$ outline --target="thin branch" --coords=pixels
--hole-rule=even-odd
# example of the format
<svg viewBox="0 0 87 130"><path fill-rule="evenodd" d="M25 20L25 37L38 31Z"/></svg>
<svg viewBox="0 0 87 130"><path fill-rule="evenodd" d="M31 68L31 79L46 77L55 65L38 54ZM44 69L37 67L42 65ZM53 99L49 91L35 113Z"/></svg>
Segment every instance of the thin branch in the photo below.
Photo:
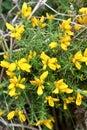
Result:
<svg viewBox="0 0 87 130"><path fill-rule="evenodd" d="M1 69L0 77L0 81L1 81L3 76L4 70L4 68Z"/></svg>
<svg viewBox="0 0 87 130"><path fill-rule="evenodd" d="M80 35L82 34L80 33L83 33L87 28L87 27L85 28L84 28L78 32L79 33L72 38L75 39Z"/></svg>
<svg viewBox="0 0 87 130"><path fill-rule="evenodd" d="M17 124L8 124L9 127L13 126L11 127L15 126L13 127L21 127L33 130L39 130L36 128L25 125Z"/></svg>
<svg viewBox="0 0 87 130"><path fill-rule="evenodd" d="M17 20L18 16L17 14L13 19L12 21L12 25L14 25L16 20Z"/></svg>
<svg viewBox="0 0 87 130"><path fill-rule="evenodd" d="M9 50L7 43L5 39L2 31L0 31L0 33L3 39L6 51L10 51Z"/></svg>
<svg viewBox="0 0 87 130"><path fill-rule="evenodd" d="M58 15L63 16L73 17L75 15L69 14L71 15L60 13L58 12L46 3L43 4L48 7L50 9L55 13Z"/></svg>
<svg viewBox="0 0 87 130"><path fill-rule="evenodd" d="M4 23L6 23L6 20L3 14L1 14L2 20L3 18Z"/></svg>
<svg viewBox="0 0 87 130"><path fill-rule="evenodd" d="M25 48L21 48L17 49L11 51L13 52L17 52L23 50ZM3 55L7 52L0 52L0 55Z"/></svg>
<svg viewBox="0 0 87 130"><path fill-rule="evenodd" d="M30 126L18 124L11 123L7 123L1 116L0 118L0 122L7 127L22 127L33 130L38 130L38 129Z"/></svg>
<svg viewBox="0 0 87 130"><path fill-rule="evenodd" d="M14 39L10 38L10 59L12 55L11 56L13 45L13 40Z"/></svg>
<svg viewBox="0 0 87 130"><path fill-rule="evenodd" d="M9 12L8 11L7 17L10 16L11 12L18 6L16 5L14 6L13 7ZM7 19L7 18L6 17L6 19Z"/></svg>
<svg viewBox="0 0 87 130"><path fill-rule="evenodd" d="M1 117L0 118L0 122L6 126L9 124Z"/></svg>
<svg viewBox="0 0 87 130"><path fill-rule="evenodd" d="M34 13L38 10L40 6L44 5L47 0L38 0L38 1L33 10L28 18L28 20L31 18Z"/></svg>

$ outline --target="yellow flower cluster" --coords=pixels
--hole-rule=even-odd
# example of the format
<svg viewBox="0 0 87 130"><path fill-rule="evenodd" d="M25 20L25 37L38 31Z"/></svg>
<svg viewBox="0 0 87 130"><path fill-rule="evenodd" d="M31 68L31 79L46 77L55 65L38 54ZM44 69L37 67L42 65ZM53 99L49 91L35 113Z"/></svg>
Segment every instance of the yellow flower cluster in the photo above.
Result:
<svg viewBox="0 0 87 130"><path fill-rule="evenodd" d="M36 77L34 78L35 80L29 82L33 85L36 85L38 88L37 93L38 95L42 95L43 94L44 84L43 86L44 82L45 78L46 79L48 75L48 71L45 71L40 77L40 79Z"/></svg>
<svg viewBox="0 0 87 130"><path fill-rule="evenodd" d="M71 23L71 19L67 19L69 20L64 20L61 25L60 28L63 29L64 33L63 31L64 35L64 36L60 38L60 40L61 48L66 51L68 46L70 46L71 36L73 36L75 34L71 31L72 27L70 24Z"/></svg>
<svg viewBox="0 0 87 130"><path fill-rule="evenodd" d="M46 16L48 20L53 20L54 18L54 16L52 14L46 13Z"/></svg>
<svg viewBox="0 0 87 130"><path fill-rule="evenodd" d="M17 110L9 112L7 116L8 120L14 119L13 118L14 116L18 116L21 122L25 122L26 120L26 118L23 112L23 110Z"/></svg>
<svg viewBox="0 0 87 130"><path fill-rule="evenodd" d="M43 15L41 18L39 18L33 17L31 20L32 26L34 27L38 27L38 26L42 28L46 27L45 18ZM46 16L48 20L53 20L54 16L49 14L50 13L46 13Z"/></svg>
<svg viewBox="0 0 87 130"><path fill-rule="evenodd" d="M9 70L7 70L7 75L9 75L11 77L15 74L11 73L17 69L18 70L22 70L28 72L30 72L31 65L27 62L27 59L23 58L21 58L21 59L17 61L16 59L16 62L9 63L9 62L5 60L1 61L0 66L5 68Z"/></svg>
<svg viewBox="0 0 87 130"><path fill-rule="evenodd" d="M67 108L67 104L72 103L76 102L75 101L75 97L69 97L64 99L63 109L66 110Z"/></svg>
<svg viewBox="0 0 87 130"><path fill-rule="evenodd" d="M33 28L34 27L38 27L38 26L42 28L46 27L46 23L44 22L45 20L44 16L43 16L39 19L35 17L34 17L31 19L32 23Z"/></svg>
<svg viewBox="0 0 87 130"><path fill-rule="evenodd" d="M8 28L11 32L10 37L15 38L15 39L20 40L22 35L24 31L24 25L18 26L17 24L15 27L8 23L6 23L7 30ZM41 18L32 17L31 19L31 23L33 27L38 27L38 26L42 28L46 27L45 18L43 15ZM24 2L22 6L22 8L20 12L18 12L18 16L19 14L23 14L21 15L25 18L28 18L30 15L32 11L32 9L30 6L29 8L26 2ZM46 16L48 20L53 20L54 16L49 14L50 13L46 13Z"/></svg>
<svg viewBox="0 0 87 130"><path fill-rule="evenodd" d="M78 16L77 21L81 24L87 24L87 7L82 7L84 8L79 9L79 13L83 15L82 16Z"/></svg>
<svg viewBox="0 0 87 130"><path fill-rule="evenodd" d="M48 96L46 97L44 102L47 103L48 101L49 106L54 107L54 102L58 102L60 100L57 98L53 98L52 96Z"/></svg>
<svg viewBox="0 0 87 130"><path fill-rule="evenodd" d="M50 48L52 49L57 47L58 45L58 43L56 42L51 42L49 45Z"/></svg>
<svg viewBox="0 0 87 130"><path fill-rule="evenodd" d="M35 51L33 52L30 50L29 54L27 58L28 62L33 58L36 57L37 53Z"/></svg>
<svg viewBox="0 0 87 130"><path fill-rule="evenodd" d="M80 106L82 103L83 95L78 91L77 91L76 104L78 106ZM85 94L87 94L87 90L83 90L81 91Z"/></svg>
<svg viewBox="0 0 87 130"><path fill-rule="evenodd" d="M54 82L55 88L53 92L54 94L58 94L59 92L62 93L68 93L68 94L73 92L73 89L68 88L68 85L65 83L64 83L63 79L61 79L59 80Z"/></svg>
<svg viewBox="0 0 87 130"><path fill-rule="evenodd" d="M12 96L17 97L19 94L20 96L20 92L21 91L17 92L18 89L23 89L21 90L25 89L25 85L23 85L23 83L25 80L25 78L21 78L20 74L17 79L17 77L16 76L12 76L14 77L10 79L10 83L8 87L9 90L8 95L10 95L12 98Z"/></svg>
<svg viewBox="0 0 87 130"><path fill-rule="evenodd" d="M23 13L22 14L25 18L29 17L32 11L32 8L30 6L29 8L26 2L24 2L22 6L21 12L19 13Z"/></svg>
<svg viewBox="0 0 87 130"><path fill-rule="evenodd" d="M21 90L24 90L25 88L24 81L25 83L25 78L22 78L20 74L16 76L16 71L21 71L21 70L29 73L30 71L31 65L28 63L26 58L21 58L21 59L17 61L16 59L16 62L13 62L11 63L5 60L1 61L0 66L4 68L6 68L6 74L10 77L9 81L10 79L10 84L8 86L8 92L7 92L9 96L13 97L18 98L18 97L21 93L20 89ZM30 60L34 57L32 55L31 59L30 56L31 54L30 55L29 53L28 58L30 58L29 60ZM34 52L30 52L32 53Z"/></svg>
<svg viewBox="0 0 87 130"><path fill-rule="evenodd" d="M43 65L43 69L44 71L47 67L47 65L50 69L55 71L55 70L60 68L61 67L57 62L57 58L50 58L47 54L46 56L45 52L42 52L40 57L41 57Z"/></svg>
<svg viewBox="0 0 87 130"><path fill-rule="evenodd" d="M51 119L40 120L34 125L38 126L44 124L45 126L51 130L52 130L53 126L54 121L55 122L53 117L49 118Z"/></svg>
<svg viewBox="0 0 87 130"><path fill-rule="evenodd" d="M78 31L79 30L83 28L83 26L79 24L75 24L74 27L74 29Z"/></svg>
<svg viewBox="0 0 87 130"><path fill-rule="evenodd" d="M79 51L75 54L73 59L72 60L73 63L79 71L81 69L81 65L80 62L85 62L86 66L87 64L87 48L86 48L83 55L82 54L82 53L83 52Z"/></svg>
<svg viewBox="0 0 87 130"><path fill-rule="evenodd" d="M76 103L77 106L80 106L82 103L83 96L77 89L76 96L77 97L74 96L66 98L64 98L64 104L63 107L65 111L67 108L67 104L74 103ZM83 93L87 94L87 90L82 90Z"/></svg>
<svg viewBox="0 0 87 130"><path fill-rule="evenodd" d="M6 24L7 30L8 28L11 32L10 37L15 38L18 40L20 40L22 35L24 31L24 25L19 25L21 26L16 25L14 28L11 24L7 23Z"/></svg>

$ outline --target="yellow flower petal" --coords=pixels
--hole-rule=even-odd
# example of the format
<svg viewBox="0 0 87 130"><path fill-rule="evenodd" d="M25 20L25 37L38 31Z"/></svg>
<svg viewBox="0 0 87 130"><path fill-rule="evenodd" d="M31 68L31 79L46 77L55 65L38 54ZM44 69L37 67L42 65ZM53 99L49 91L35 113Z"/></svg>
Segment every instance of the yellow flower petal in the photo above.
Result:
<svg viewBox="0 0 87 130"><path fill-rule="evenodd" d="M75 24L74 27L74 29L78 31L78 30L82 29L83 26L78 24Z"/></svg>
<svg viewBox="0 0 87 130"><path fill-rule="evenodd" d="M83 96L78 92L77 92L76 105L79 106L81 105Z"/></svg>
<svg viewBox="0 0 87 130"><path fill-rule="evenodd" d="M23 115L23 111L19 110L21 111L18 111L19 118L21 122L25 122L26 118L24 114Z"/></svg>
<svg viewBox="0 0 87 130"><path fill-rule="evenodd" d="M52 49L57 47L58 45L58 43L56 42L51 42L49 45L50 48Z"/></svg>
<svg viewBox="0 0 87 130"><path fill-rule="evenodd" d="M11 24L7 23L6 22L6 26L9 30L14 31L15 29Z"/></svg>
<svg viewBox="0 0 87 130"><path fill-rule="evenodd" d="M37 92L37 93L39 96L43 94L43 92L44 86L39 86Z"/></svg>
<svg viewBox="0 0 87 130"><path fill-rule="evenodd" d="M81 69L81 65L80 64L77 60L75 63L76 68L79 70Z"/></svg>
<svg viewBox="0 0 87 130"><path fill-rule="evenodd" d="M9 84L8 89L14 89L15 85L16 84L13 83Z"/></svg>
<svg viewBox="0 0 87 130"><path fill-rule="evenodd" d="M79 8L79 12L83 14L87 14L87 7L82 7L80 10Z"/></svg>
<svg viewBox="0 0 87 130"><path fill-rule="evenodd" d="M64 101L63 108L65 111L67 109L67 105Z"/></svg>
<svg viewBox="0 0 87 130"><path fill-rule="evenodd" d="M48 71L45 71L40 77L41 80L45 80L46 79L48 75Z"/></svg>
<svg viewBox="0 0 87 130"><path fill-rule="evenodd" d="M11 63L8 68L9 71L14 71L16 68L16 64L15 63Z"/></svg>
<svg viewBox="0 0 87 130"><path fill-rule="evenodd" d="M55 88L53 92L54 94L58 94L59 93L59 89L57 88Z"/></svg>
<svg viewBox="0 0 87 130"><path fill-rule="evenodd" d="M14 119L13 118L15 115L15 111L13 111L9 112L9 114L7 116L8 120Z"/></svg>
<svg viewBox="0 0 87 130"><path fill-rule="evenodd" d="M25 85L21 84L18 84L18 87L22 89L25 89Z"/></svg>
<svg viewBox="0 0 87 130"><path fill-rule="evenodd" d="M5 68L9 68L10 63L6 61L3 60L3 62L2 60L0 66Z"/></svg>
<svg viewBox="0 0 87 130"><path fill-rule="evenodd" d="M68 94L73 92L73 89L67 88L66 90L66 94L67 92Z"/></svg>

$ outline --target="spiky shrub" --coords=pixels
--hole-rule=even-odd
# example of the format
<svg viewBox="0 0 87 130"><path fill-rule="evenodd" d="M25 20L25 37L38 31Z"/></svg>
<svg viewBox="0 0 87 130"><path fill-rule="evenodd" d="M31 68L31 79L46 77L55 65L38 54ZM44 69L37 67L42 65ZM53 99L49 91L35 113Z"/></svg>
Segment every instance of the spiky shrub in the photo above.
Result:
<svg viewBox="0 0 87 130"><path fill-rule="evenodd" d="M9 33L8 42L8 46L3 59L0 63L1 69L2 67L1 73L2 71L3 76L1 80L1 96L4 100L1 100L2 106L3 111L0 112L3 118L7 115L7 120L12 120L12 122L17 123L19 122L22 123L22 127L32 129L33 127L41 129L41 125L44 130L45 126L49 129L53 129L53 122L55 125L56 119L55 115L52 111L56 110L66 112L68 109L71 114L70 108L73 104L75 106L86 105L84 101L84 96L87 96L86 82L87 78L87 71L86 73L87 65L87 42L80 41L77 39L81 33L78 31L86 28L87 20L87 16L84 14L87 14L87 8L82 8L78 11L83 15L77 17L77 15L69 11L69 14L65 14L65 19L67 15L69 18L62 20L61 18L61 23L58 18L46 12L46 16L28 18L32 12L32 8L28 7L27 3L24 2L21 10L18 14L18 20L17 18L15 26L8 23L5 23ZM76 22L71 21L75 20L74 16L76 16ZM3 44L4 49L6 46L6 44ZM23 127L23 121L25 125ZM8 126L12 126L9 123ZM11 41L9 45L10 39ZM3 72L4 69L4 74Z"/></svg>

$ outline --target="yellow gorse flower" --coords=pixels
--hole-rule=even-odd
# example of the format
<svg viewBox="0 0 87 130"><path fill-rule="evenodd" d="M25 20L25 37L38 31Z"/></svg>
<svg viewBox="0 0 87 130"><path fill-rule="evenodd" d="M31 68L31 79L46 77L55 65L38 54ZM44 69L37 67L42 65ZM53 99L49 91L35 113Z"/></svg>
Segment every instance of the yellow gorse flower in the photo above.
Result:
<svg viewBox="0 0 87 130"><path fill-rule="evenodd" d="M59 100L58 98L54 98L50 96L47 96L45 99L44 103L45 101L45 103L48 102L49 106L54 107L54 102L60 101Z"/></svg>
<svg viewBox="0 0 87 130"><path fill-rule="evenodd" d="M43 94L44 85L44 81L47 77L48 75L48 71L45 71L40 77L40 78L35 77L34 79L36 80L30 81L31 84L37 86L38 88L37 93L39 96Z"/></svg>
<svg viewBox="0 0 87 130"><path fill-rule="evenodd" d="M75 97L69 97L67 98L66 99L65 97L63 107L65 111L67 108L67 104L72 103L76 102L75 101Z"/></svg>
<svg viewBox="0 0 87 130"><path fill-rule="evenodd" d="M87 14L87 7L82 7L80 10L79 8L79 12L83 14Z"/></svg>
<svg viewBox="0 0 87 130"><path fill-rule="evenodd" d="M15 117L13 116L18 116L21 122L23 122L27 119L26 118L22 110L14 110L16 111L12 111L8 113L7 118L9 120L13 119Z"/></svg>
<svg viewBox="0 0 87 130"><path fill-rule="evenodd" d="M49 45L50 48L52 49L57 47L58 45L58 43L56 42L51 42Z"/></svg>
<svg viewBox="0 0 87 130"><path fill-rule="evenodd" d="M26 2L24 2L22 6L21 12L22 14L25 18L29 17L32 11L32 8L30 6L29 8Z"/></svg>
<svg viewBox="0 0 87 130"><path fill-rule="evenodd" d="M30 72L31 65L29 64L25 58L21 58L20 60L16 61L17 68L20 70L27 71L25 72Z"/></svg>
<svg viewBox="0 0 87 130"><path fill-rule="evenodd" d="M83 96L79 93L81 92L77 92L76 105L79 106L81 105Z"/></svg>
<svg viewBox="0 0 87 130"><path fill-rule="evenodd" d="M60 45L62 49L66 51L68 46L70 46L71 37L68 35L63 36L60 40L60 44L62 45Z"/></svg>
<svg viewBox="0 0 87 130"><path fill-rule="evenodd" d="M48 75L48 71L45 71L40 77L40 78L35 77L34 79L36 79L29 82L32 83L30 84L37 86L38 88L37 93L39 96L43 94L44 84L43 86L44 82L45 78L46 79Z"/></svg>
<svg viewBox="0 0 87 130"><path fill-rule="evenodd" d="M72 27L70 24L71 22L71 18L67 19L69 20L64 20L61 25L60 27L63 28L66 34L72 36L75 34L71 31Z"/></svg>
<svg viewBox="0 0 87 130"><path fill-rule="evenodd" d="M21 122L25 122L26 118L22 110L17 110L17 113Z"/></svg>
<svg viewBox="0 0 87 130"><path fill-rule="evenodd" d="M57 59L55 58L50 58L47 54L46 56L45 52L42 52L40 57L41 57L43 65L43 69L44 71L47 67L47 65L50 69L55 71L55 70L60 68L61 66L57 63Z"/></svg>
<svg viewBox="0 0 87 130"><path fill-rule="evenodd" d="M71 103L75 101L75 97L67 97L69 98L65 98L65 100L67 104Z"/></svg>
<svg viewBox="0 0 87 130"><path fill-rule="evenodd" d="M71 39L71 35L72 36L75 34L71 31L72 27L70 24L71 22L71 18L67 19L69 20L64 20L60 26L60 28L63 28L61 29L65 32L63 32L63 36L61 37L60 38L60 45L62 49L66 51L68 46L70 46Z"/></svg>
<svg viewBox="0 0 87 130"><path fill-rule="evenodd" d="M25 78L21 78L21 76L19 74L18 79L16 76L12 76L14 77L10 79L10 83L8 87L9 91L9 93L8 93L11 97L13 96L17 96L21 93L19 93L15 91L19 88L20 89L25 89L25 85L23 85L23 83L25 80Z"/></svg>
<svg viewBox="0 0 87 130"><path fill-rule="evenodd" d="M46 13L46 16L48 20L53 20L54 18L54 16L48 13Z"/></svg>
<svg viewBox="0 0 87 130"><path fill-rule="evenodd" d="M87 24L87 16L78 16L77 21L81 24Z"/></svg>
<svg viewBox="0 0 87 130"><path fill-rule="evenodd" d="M33 27L37 27L39 24L39 19L38 19L35 17L34 17L30 20L32 21L32 25Z"/></svg>
<svg viewBox="0 0 87 130"><path fill-rule="evenodd" d="M83 95L79 93L81 92L77 92L76 99L76 105L79 106L80 106L82 102L83 96ZM87 90L82 90L83 93L87 94Z"/></svg>
<svg viewBox="0 0 87 130"><path fill-rule="evenodd" d="M7 116L8 121L9 120L13 119L13 118L15 115L15 111L13 111L9 112L9 114Z"/></svg>
<svg viewBox="0 0 87 130"><path fill-rule="evenodd" d="M16 69L21 70L28 72L30 72L31 65L27 62L27 59L23 58L21 58L21 59L15 62L11 63L8 62L4 60L2 61L1 62L0 66L8 69L7 72L10 77L10 74L12 74L12 72L16 70Z"/></svg>
<svg viewBox="0 0 87 130"><path fill-rule="evenodd" d="M8 59L9 57L8 53L5 53L3 56L4 59Z"/></svg>
<svg viewBox="0 0 87 130"><path fill-rule="evenodd" d="M9 68L10 63L4 60L2 62L1 60L0 66L4 68Z"/></svg>
<svg viewBox="0 0 87 130"><path fill-rule="evenodd" d="M85 59L84 61L87 66L87 48L86 48L83 55Z"/></svg>
<svg viewBox="0 0 87 130"><path fill-rule="evenodd" d="M52 130L53 126L54 121L55 122L53 117L50 117L52 118L41 120L40 120L35 124L36 126L40 125L44 125L51 130Z"/></svg>
<svg viewBox="0 0 87 130"><path fill-rule="evenodd" d="M74 27L74 29L78 31L79 30L83 28L83 26L79 24L75 24Z"/></svg>
<svg viewBox="0 0 87 130"><path fill-rule="evenodd" d="M11 79L15 74L15 73L11 71L7 70L6 69L6 73Z"/></svg>
<svg viewBox="0 0 87 130"><path fill-rule="evenodd" d="M33 58L36 57L37 54L34 50L34 52L30 50L28 57L28 61L29 61Z"/></svg>
<svg viewBox="0 0 87 130"><path fill-rule="evenodd" d="M46 27L46 23L44 22L45 20L44 16L43 16L39 19L35 17L34 16L31 20L33 28L34 27L38 27L38 26L42 28Z"/></svg>
<svg viewBox="0 0 87 130"><path fill-rule="evenodd" d="M0 66L5 68L9 70L8 71L12 72L13 71L16 69L16 64L14 63L10 63L7 61L3 60L3 62L2 60Z"/></svg>
<svg viewBox="0 0 87 130"><path fill-rule="evenodd" d="M69 20L64 20L61 25L61 27L65 29L66 30L71 30L71 28L72 28L70 24L71 22L71 18L67 19Z"/></svg>
<svg viewBox="0 0 87 130"><path fill-rule="evenodd" d="M63 93L68 93L68 94L73 92L73 89L68 88L68 85L62 80L64 79L60 79L60 80L54 82L55 88L53 91L54 94Z"/></svg>
<svg viewBox="0 0 87 130"><path fill-rule="evenodd" d="M19 28L17 24L14 28L11 24L7 23L6 22L6 26L12 33L11 32L10 37L15 38L18 40L22 39L21 38L22 33L23 35L24 29L24 25L20 25Z"/></svg>
<svg viewBox="0 0 87 130"><path fill-rule="evenodd" d="M82 69L81 68L81 66L80 62L86 62L87 60L87 58L83 56L81 51L79 51L74 55L74 59L73 57L72 61L78 70Z"/></svg>
<svg viewBox="0 0 87 130"><path fill-rule="evenodd" d="M83 14L81 15L83 16L78 16L77 21L81 24L87 24L87 7L82 7L84 8L79 9L79 13Z"/></svg>

